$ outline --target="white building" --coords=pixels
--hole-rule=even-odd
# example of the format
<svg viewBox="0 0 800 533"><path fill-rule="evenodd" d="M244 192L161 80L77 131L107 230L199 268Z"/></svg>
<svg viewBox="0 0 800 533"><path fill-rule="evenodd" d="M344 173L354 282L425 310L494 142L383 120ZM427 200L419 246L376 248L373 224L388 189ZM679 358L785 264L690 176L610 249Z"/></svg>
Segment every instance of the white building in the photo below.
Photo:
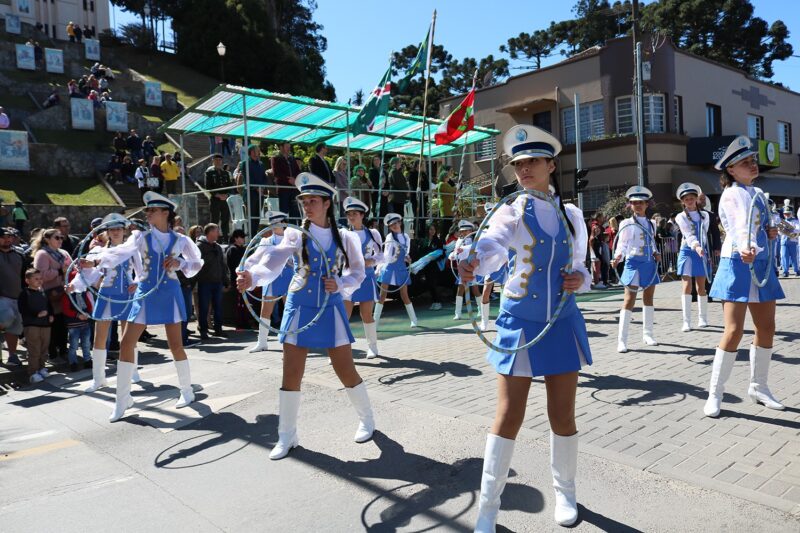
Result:
<svg viewBox="0 0 800 533"><path fill-rule="evenodd" d="M96 34L110 28L110 4L108 0L0 0L0 17L8 14L17 15L22 23L34 25L41 22L44 30L50 37L63 40L67 40L66 27L70 21L81 27L87 26L94 30Z"/></svg>

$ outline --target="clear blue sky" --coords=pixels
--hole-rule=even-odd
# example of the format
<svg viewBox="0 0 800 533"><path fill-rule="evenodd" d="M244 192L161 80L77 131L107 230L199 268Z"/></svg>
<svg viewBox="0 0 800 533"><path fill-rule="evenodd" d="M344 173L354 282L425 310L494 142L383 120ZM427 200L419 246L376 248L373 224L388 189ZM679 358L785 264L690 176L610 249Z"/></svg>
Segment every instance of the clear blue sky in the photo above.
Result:
<svg viewBox="0 0 800 533"><path fill-rule="evenodd" d="M426 32L434 7L438 10L435 40L457 59L468 57L482 58L489 54L502 57L497 48L510 37L548 27L551 21L572 18L573 0L407 0L397 3L387 3L376 0L319 0L314 19L324 26L323 33L328 41L328 49L325 54L327 77L334 85L339 101L346 101L360 88L369 93L385 70L390 52L419 42ZM800 10L790 8L793 3L786 0L754 0L755 14L770 23L777 19L784 20L790 32L790 41L795 49L795 54L800 55ZM774 79L800 92L800 56L774 63ZM111 19L119 25L132 21L131 15L117 10ZM557 61L562 57L556 54L549 62ZM512 70L512 75L523 71Z"/></svg>

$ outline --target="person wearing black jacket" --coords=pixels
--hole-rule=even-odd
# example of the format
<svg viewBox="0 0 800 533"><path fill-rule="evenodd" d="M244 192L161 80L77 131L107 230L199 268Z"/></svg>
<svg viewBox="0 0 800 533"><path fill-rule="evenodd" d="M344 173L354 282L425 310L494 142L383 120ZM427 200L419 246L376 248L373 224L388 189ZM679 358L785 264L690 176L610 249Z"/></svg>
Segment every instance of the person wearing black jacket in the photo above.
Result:
<svg viewBox="0 0 800 533"><path fill-rule="evenodd" d="M245 235L244 231L240 229L236 229L231 233L229 245L225 251L225 257L230 279L231 286L235 285L236 279L236 273L245 252ZM237 329L245 329L249 328L250 324L249 314L245 306L243 299L243 295L237 291L237 295L235 303L234 320Z"/></svg>
<svg viewBox="0 0 800 533"><path fill-rule="evenodd" d="M228 171L223 168L223 156L217 153L212 156L212 165L205 171L205 188L211 191L210 206L210 210L211 222L215 223L220 225L223 238L224 241L228 242L229 229L230 223L230 212L227 202L227 198L232 192L230 189L226 190L218 190L233 187L233 181Z"/></svg>
<svg viewBox="0 0 800 533"><path fill-rule="evenodd" d="M198 319L201 340L209 340L208 312L210 303L214 316L214 335L223 337L227 336L222 327L222 301L223 287L230 287L231 279L223 250L217 241L220 235L220 230L217 224L209 223L204 228L204 235L198 239L197 244L204 264L196 277L198 289L198 302L199 306Z"/></svg>
<svg viewBox="0 0 800 533"><path fill-rule="evenodd" d="M28 354L28 375L31 383L38 383L48 376L45 366L50 338L51 325L54 320L54 311L51 302L42 289L42 275L37 269L28 269L25 274L26 288L19 294L18 305L22 320Z"/></svg>
<svg viewBox="0 0 800 533"><path fill-rule="evenodd" d="M331 185L335 187L335 178L332 170L329 164L325 158L328 150L327 146L323 143L319 143L315 147L316 154L309 159L309 166L310 172Z"/></svg>
<svg viewBox="0 0 800 533"><path fill-rule="evenodd" d="M442 309L442 304L436 287L440 284L440 269L437 261L433 261L424 267L421 273L424 277L424 288L430 293L432 301L431 310L438 310ZM428 254L437 250L443 250L444 244L442 240L437 233L436 224L432 223L427 226L427 233L425 238L420 240L418 256L423 257Z"/></svg>

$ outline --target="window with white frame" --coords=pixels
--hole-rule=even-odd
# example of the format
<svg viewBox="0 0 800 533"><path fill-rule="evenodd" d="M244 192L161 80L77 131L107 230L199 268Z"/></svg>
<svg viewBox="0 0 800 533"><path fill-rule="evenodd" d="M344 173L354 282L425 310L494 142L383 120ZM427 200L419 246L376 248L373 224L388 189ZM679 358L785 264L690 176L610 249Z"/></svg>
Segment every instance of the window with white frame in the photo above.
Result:
<svg viewBox="0 0 800 533"><path fill-rule="evenodd" d="M763 139L763 118L757 115L747 114L747 126L748 136L755 139Z"/></svg>
<svg viewBox="0 0 800 533"><path fill-rule="evenodd" d="M792 140L791 137L791 124L786 122L779 121L777 124L777 132L779 147L780 152L785 153L791 153Z"/></svg>
<svg viewBox="0 0 800 533"><path fill-rule="evenodd" d="M490 137L479 142L474 145L476 154L475 155L475 160L478 161L490 160L496 157L496 136L490 136ZM483 126L487 128L494 128L494 124L491 124Z"/></svg>
<svg viewBox="0 0 800 533"><path fill-rule="evenodd" d="M683 132L682 101L682 97L678 95L673 95L673 124L674 132L678 134L682 134Z"/></svg>
<svg viewBox="0 0 800 533"><path fill-rule="evenodd" d="M665 121L665 99L663 94L647 94L643 96L643 112L645 128L645 133L664 133L666 124ZM635 131L635 116L632 96L625 96L616 98L617 134L633 134Z"/></svg>
<svg viewBox="0 0 800 533"><path fill-rule="evenodd" d="M581 142L585 142L605 135L604 105L602 101L586 102L580 105L580 126ZM575 119L574 106L562 109L563 140L565 144L575 144Z"/></svg>

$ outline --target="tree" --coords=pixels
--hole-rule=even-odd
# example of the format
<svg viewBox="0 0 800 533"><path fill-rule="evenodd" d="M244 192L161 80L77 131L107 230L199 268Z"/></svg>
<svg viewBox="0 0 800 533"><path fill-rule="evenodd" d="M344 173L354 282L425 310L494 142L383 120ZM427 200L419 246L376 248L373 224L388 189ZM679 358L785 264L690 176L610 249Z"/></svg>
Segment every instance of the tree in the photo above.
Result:
<svg viewBox="0 0 800 533"><path fill-rule="evenodd" d="M140 23L130 23L120 27L119 38L122 42L138 48L149 49L153 48L155 44L154 42L153 35L146 26Z"/></svg>
<svg viewBox="0 0 800 533"><path fill-rule="evenodd" d="M517 37L513 37L509 39L507 45L501 45L499 49L502 53L508 53L510 58L515 60L520 59L533 63L533 67L526 67L538 69L541 68L541 60L549 56L553 53L555 46L551 34L545 30L536 30L532 35L524 32L520 33Z"/></svg>
<svg viewBox="0 0 800 533"><path fill-rule="evenodd" d="M661 31L669 35L677 46L694 54L727 64L758 78L768 79L775 75L772 66L774 61L789 58L793 52L792 45L788 43L789 32L783 21L778 20L769 25L764 19L753 16L754 8L750 0L663 0L645 6L642 12L642 26L645 31Z"/></svg>
<svg viewBox="0 0 800 533"><path fill-rule="evenodd" d="M363 89L359 88L354 94L352 99L351 101L352 105L356 106L360 106L364 104L364 93Z"/></svg>

